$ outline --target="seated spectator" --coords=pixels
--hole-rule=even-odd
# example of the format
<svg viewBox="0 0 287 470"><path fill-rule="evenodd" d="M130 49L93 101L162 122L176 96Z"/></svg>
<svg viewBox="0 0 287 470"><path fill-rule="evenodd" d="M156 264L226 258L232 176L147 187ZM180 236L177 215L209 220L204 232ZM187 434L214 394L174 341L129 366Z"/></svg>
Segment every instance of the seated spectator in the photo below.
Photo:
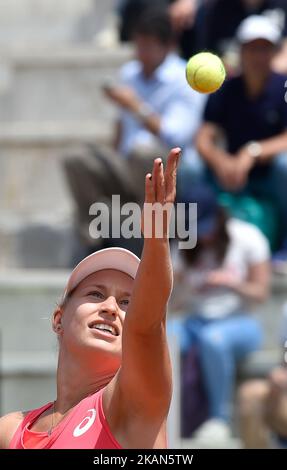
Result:
<svg viewBox="0 0 287 470"><path fill-rule="evenodd" d="M198 34L197 15L198 8L202 1L198 0L158 0L155 2L152 0L121 0L119 6L120 29L119 33L121 41L127 41L131 40L132 32L134 23L140 15L144 14L145 10L149 9L152 7L160 7L164 9L169 13L173 29L178 39L180 52L183 57L187 60L193 53L197 52L197 38Z"/></svg>
<svg viewBox="0 0 287 470"><path fill-rule="evenodd" d="M255 379L248 381L242 385L239 391L239 402L240 432L244 448L253 449L287 448L287 370L286 365L274 368L266 380L260 379Z"/></svg>
<svg viewBox="0 0 287 470"><path fill-rule="evenodd" d="M142 202L143 194L141 182L156 154L166 154L165 149L171 146L180 146L183 151L183 161L192 147L193 137L199 126L204 98L189 87L185 79L185 62L174 51L174 38L169 17L165 11L148 11L135 23L133 37L137 59L128 63L122 68L119 80L113 84L106 84L105 89L106 96L119 108L119 119L115 126L114 149L105 147L95 147L85 155L68 158L65 163L66 174L77 208L77 225L84 244L88 246L95 243L89 236L89 208L94 202L101 201L110 202L113 194L120 195L122 203L132 201Z"/></svg>
<svg viewBox="0 0 287 470"><path fill-rule="evenodd" d="M232 78L226 82L219 91L209 97L204 114L204 122L199 131L197 142L198 149L209 170L209 179L221 191L225 191L239 195L247 195L259 200L265 198L273 201L279 213L282 224L281 251L274 261L286 265L287 257L287 213L286 198L287 176L287 106L284 98L286 77L271 71L271 64L280 36L279 30L266 17L252 16L243 21L237 33L237 38L241 45L241 56L242 72L240 76Z"/></svg>
<svg viewBox="0 0 287 470"><path fill-rule="evenodd" d="M211 445L213 441L223 441L229 437L229 408L233 390L235 371L235 367L238 362L260 346L262 335L260 324L251 313L252 305L261 303L267 298L269 290L269 249L267 241L257 228L243 221L228 218L217 202L215 194L211 189L202 186L187 193L185 202L198 202L198 219L197 224L198 240L195 249L177 251L173 253L173 262L175 273L175 285L169 308L171 313L168 324L168 335L178 335L183 356L187 354L191 348L196 348L209 407L209 419L201 425L196 434L197 438L206 441Z"/></svg>
<svg viewBox="0 0 287 470"><path fill-rule="evenodd" d="M237 28L244 19L252 15L263 15L273 20L280 28L284 38L283 48L276 56L274 60L274 66L278 71L287 72L287 4L286 0L215 0L201 6L197 15L201 17L201 27L198 45L203 49L210 49L222 56L227 58L230 53L230 50L234 49L234 42Z"/></svg>
<svg viewBox="0 0 287 470"><path fill-rule="evenodd" d="M244 448L250 449L277 448L287 448L287 369L286 365L287 339L287 303L283 311L283 321L281 327L281 335L283 346L283 359L282 364L272 370L267 379L257 379L249 380L240 387L238 395L239 413L240 435Z"/></svg>

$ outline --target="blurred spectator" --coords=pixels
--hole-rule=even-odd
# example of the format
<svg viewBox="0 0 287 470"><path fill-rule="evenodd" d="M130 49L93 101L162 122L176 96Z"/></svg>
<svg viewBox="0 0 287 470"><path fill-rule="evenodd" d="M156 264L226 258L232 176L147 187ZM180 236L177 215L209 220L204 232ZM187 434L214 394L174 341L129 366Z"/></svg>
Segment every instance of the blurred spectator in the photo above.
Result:
<svg viewBox="0 0 287 470"><path fill-rule="evenodd" d="M283 333L283 362L281 366L274 368L266 379L254 379L246 382L239 388L239 419L241 439L245 448L252 449L279 447L287 448L287 369L286 365L287 361L287 305L285 305L284 312L284 319L282 327Z"/></svg>
<svg viewBox="0 0 287 470"><path fill-rule="evenodd" d="M181 351L184 356L193 348L197 348L202 375L209 405L209 419L197 430L196 437L210 444L214 441L224 441L230 434L228 423L230 401L232 396L236 363L260 346L262 334L260 324L250 313L252 305L265 301L269 291L269 250L267 241L257 228L245 222L233 219L228 219L222 208L217 204L215 193L202 185L186 194L185 202L197 201L198 213L197 227L198 239L196 247L192 250L180 250L173 253L173 259L175 274L175 285L169 309L174 314L169 317L168 330L170 335L177 334L180 340Z"/></svg>
<svg viewBox="0 0 287 470"><path fill-rule="evenodd" d="M241 386L239 393L239 409L241 438L245 449L250 449L287 448L287 370L286 365L274 369L266 380L255 379L247 382Z"/></svg>
<svg viewBox="0 0 287 470"><path fill-rule="evenodd" d="M199 131L197 143L199 151L209 168L208 176L219 189L242 195L249 195L259 200L263 198L273 200L280 214L282 225L282 249L276 258L276 263L282 267L286 265L287 257L287 208L286 203L287 169L287 105L284 99L286 83L286 77L271 71L271 62L280 38L280 32L269 19L259 16L252 16L243 21L238 30L237 37L241 45L242 74L227 81L218 92L209 97L204 115L204 123ZM202 168L202 178L204 173L204 168Z"/></svg>
<svg viewBox="0 0 287 470"><path fill-rule="evenodd" d="M159 8L160 7L169 12L174 32L178 38L180 51L182 56L187 59L194 53L198 51L198 38L201 33L201 28L199 23L197 14L199 6L208 0L156 0L156 2L152 0L121 0L119 8L120 22L120 37L121 41L129 41L131 38L132 29L134 24L143 12L151 7Z"/></svg>
<svg viewBox="0 0 287 470"><path fill-rule="evenodd" d="M287 0L214 0L201 7L198 14L201 16L201 33L199 47L203 49L210 49L222 56L227 56L231 48L232 51L237 28L242 21L249 16L262 14L268 17L277 24L285 39L287 36ZM287 71L287 40L285 40L283 49L274 61L277 71Z"/></svg>
<svg viewBox="0 0 287 470"><path fill-rule="evenodd" d="M183 151L183 161L192 146L193 137L199 126L203 103L203 98L188 86L185 79L185 62L173 52L174 38L168 13L159 10L146 12L135 24L133 36L137 59L128 63L122 68L119 80L104 85L105 94L119 109L119 118L115 128L114 148L95 148L86 155L67 159L65 166L66 173L78 210L77 225L83 241L87 245L95 242L89 237L89 208L92 203L100 201L110 202L113 194L120 194L122 202L141 201L143 197L142 179L149 170L152 159L158 155L164 156L168 147L180 146Z"/></svg>

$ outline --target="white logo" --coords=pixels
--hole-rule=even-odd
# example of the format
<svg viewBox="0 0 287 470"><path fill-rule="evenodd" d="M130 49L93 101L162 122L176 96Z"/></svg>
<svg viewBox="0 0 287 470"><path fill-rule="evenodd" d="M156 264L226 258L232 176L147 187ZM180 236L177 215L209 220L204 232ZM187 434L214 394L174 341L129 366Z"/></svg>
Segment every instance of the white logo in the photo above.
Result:
<svg viewBox="0 0 287 470"><path fill-rule="evenodd" d="M74 429L73 434L74 437L79 437L85 433L90 429L94 422L96 417L96 409L89 409L88 412L91 412L91 416L86 416L76 428Z"/></svg>

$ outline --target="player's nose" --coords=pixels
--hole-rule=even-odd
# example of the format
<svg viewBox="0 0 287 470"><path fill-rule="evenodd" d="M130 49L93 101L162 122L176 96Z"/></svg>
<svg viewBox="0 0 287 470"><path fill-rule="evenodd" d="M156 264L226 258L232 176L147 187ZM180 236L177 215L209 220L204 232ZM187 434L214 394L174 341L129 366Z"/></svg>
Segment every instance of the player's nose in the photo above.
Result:
<svg viewBox="0 0 287 470"><path fill-rule="evenodd" d="M112 317L115 318L117 317L119 308L116 300L115 297L111 296L107 297L104 302L102 302L100 309L100 313L104 315L107 315Z"/></svg>

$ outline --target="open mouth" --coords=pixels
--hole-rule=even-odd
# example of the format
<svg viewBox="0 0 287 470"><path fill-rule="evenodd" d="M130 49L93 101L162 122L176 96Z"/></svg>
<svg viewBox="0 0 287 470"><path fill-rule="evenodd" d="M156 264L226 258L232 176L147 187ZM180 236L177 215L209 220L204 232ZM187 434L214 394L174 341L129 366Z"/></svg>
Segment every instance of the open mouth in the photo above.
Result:
<svg viewBox="0 0 287 470"><path fill-rule="evenodd" d="M101 331L105 333L107 333L114 336L119 336L119 332L116 326L113 325L109 323L103 322L94 322L89 325L89 328Z"/></svg>

